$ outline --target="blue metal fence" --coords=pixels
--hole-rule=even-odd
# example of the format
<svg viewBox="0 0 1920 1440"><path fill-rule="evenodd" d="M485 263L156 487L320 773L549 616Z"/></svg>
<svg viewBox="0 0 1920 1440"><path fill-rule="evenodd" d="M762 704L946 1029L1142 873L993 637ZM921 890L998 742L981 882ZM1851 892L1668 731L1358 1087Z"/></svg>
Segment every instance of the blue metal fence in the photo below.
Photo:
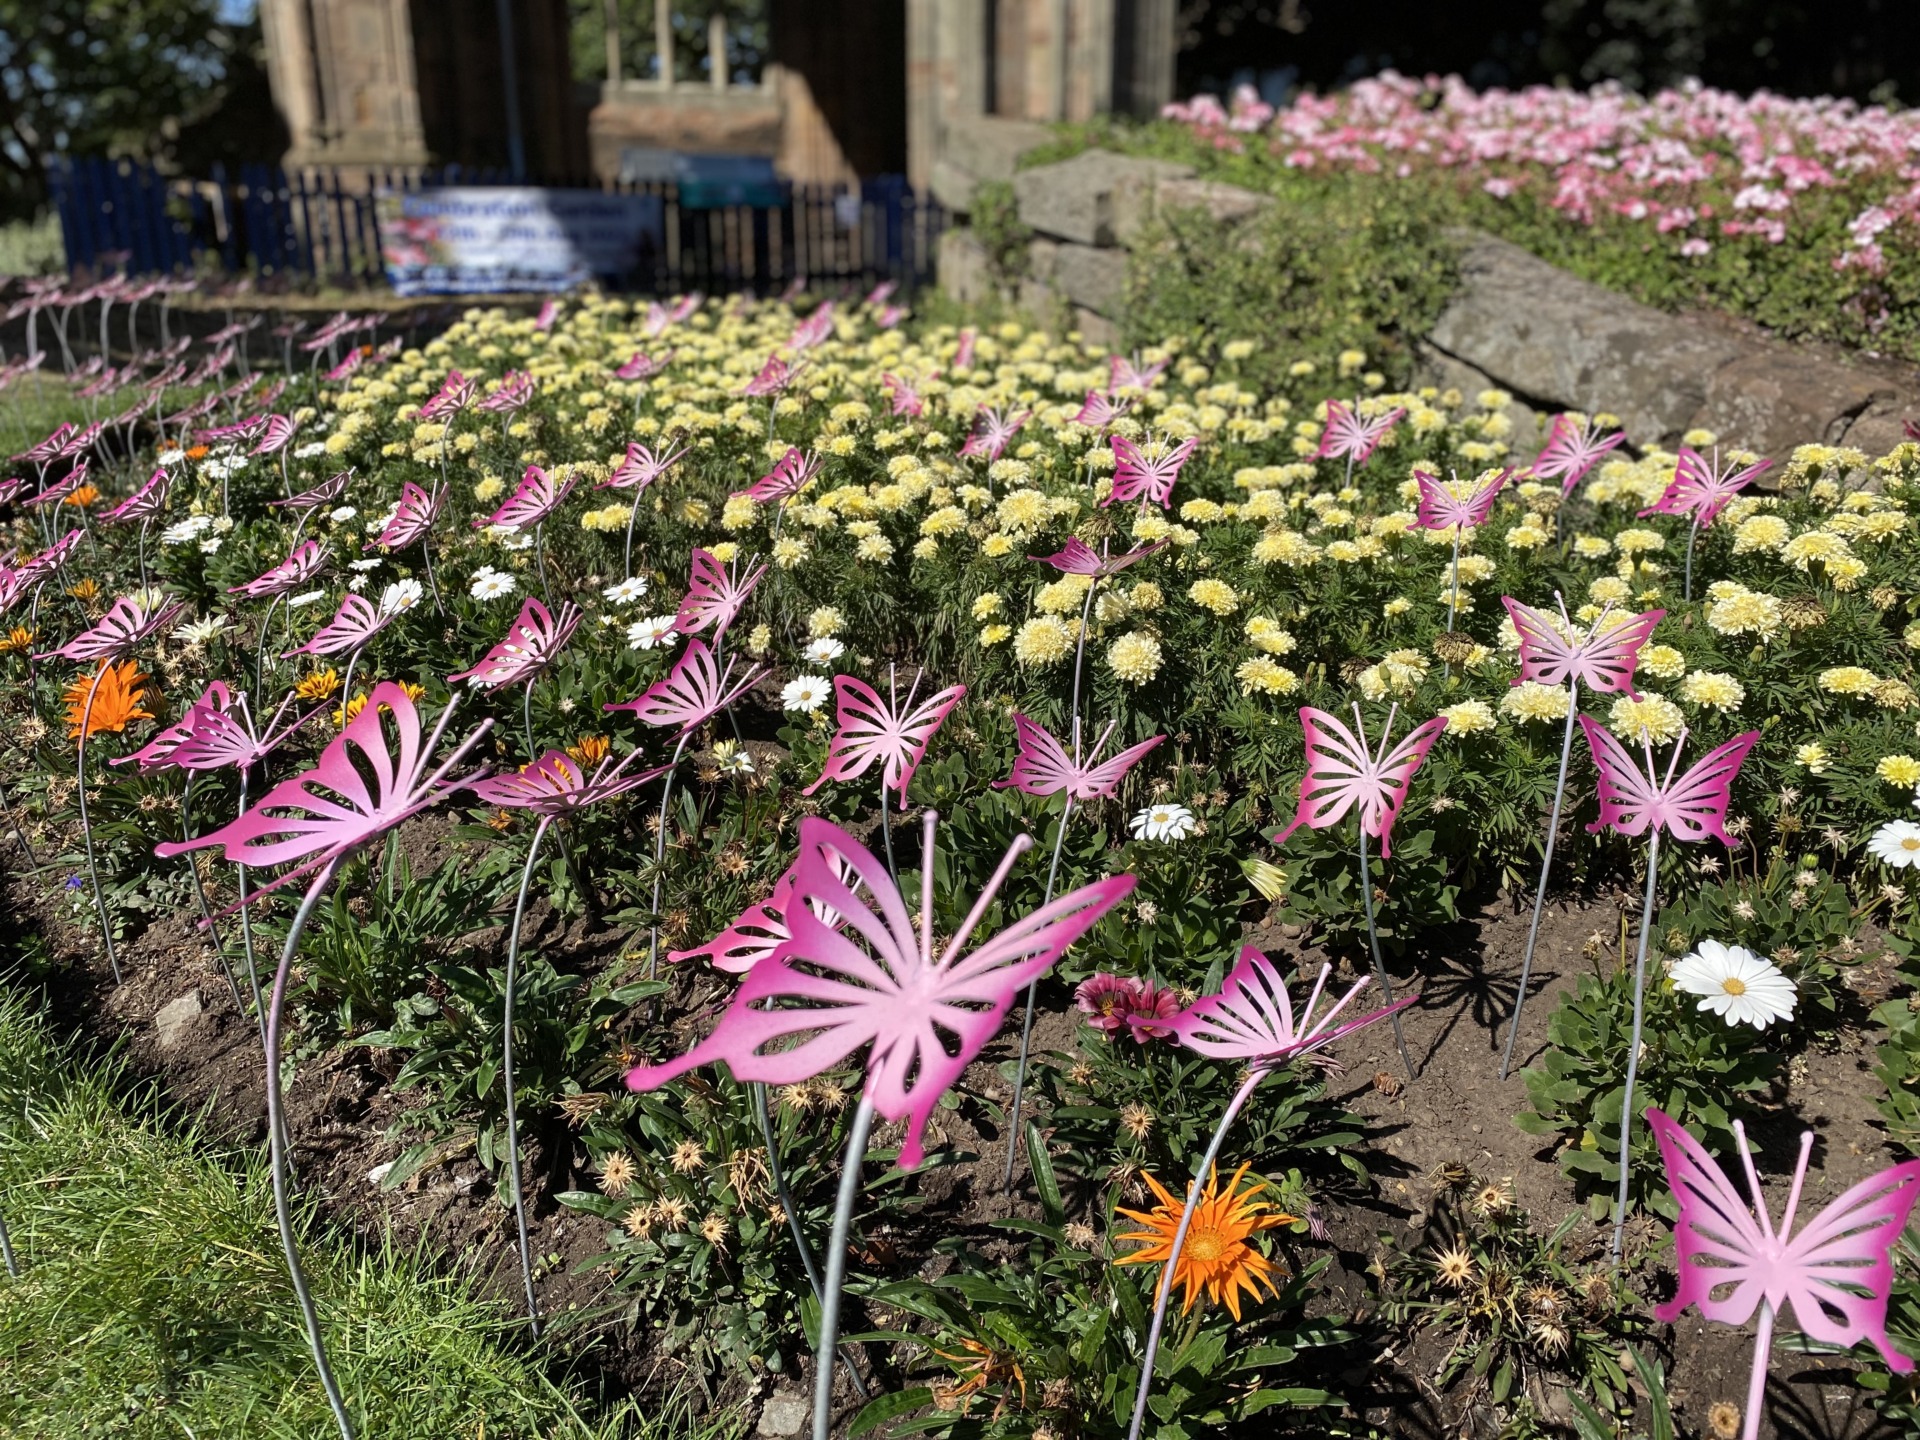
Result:
<svg viewBox="0 0 1920 1440"><path fill-rule="evenodd" d="M217 165L209 179L170 178L136 162L95 159L61 163L50 171L53 196L72 269L121 268L134 274L222 271L284 285L373 285L384 281L376 198L380 190L411 190L438 185L512 184L504 172L464 169L357 172L248 165L231 174ZM932 279L935 248L946 218L937 203L912 191L901 176L882 176L862 182L857 191L782 184L778 205L705 204L708 197L669 181L588 186L661 196L665 209L665 244L618 284L643 293L777 289L802 275L814 284L899 282L907 290Z"/></svg>

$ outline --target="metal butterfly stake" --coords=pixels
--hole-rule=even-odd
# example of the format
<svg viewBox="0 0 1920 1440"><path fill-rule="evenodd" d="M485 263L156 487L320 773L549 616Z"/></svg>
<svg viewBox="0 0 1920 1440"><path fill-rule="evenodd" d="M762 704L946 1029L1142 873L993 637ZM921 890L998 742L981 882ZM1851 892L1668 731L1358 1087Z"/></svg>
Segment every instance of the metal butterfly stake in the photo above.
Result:
<svg viewBox="0 0 1920 1440"><path fill-rule="evenodd" d="M1451 530L1453 540L1452 559L1448 583L1449 633L1456 629L1460 589L1459 563L1464 533L1485 524L1494 503L1512 474L1512 470L1501 470L1484 482L1474 482L1462 495L1457 477L1447 485L1426 472L1414 471L1414 477L1419 494L1415 523L1418 528L1443 532ZM1445 672L1450 678L1450 661Z"/></svg>
<svg viewBox="0 0 1920 1440"><path fill-rule="evenodd" d="M1731 1122L1752 1201L1751 1206L1701 1144L1657 1106L1645 1113L1656 1137L1679 1214L1674 1229L1679 1287L1671 1300L1654 1308L1657 1319L1671 1325L1690 1304L1710 1321L1738 1327L1759 1313L1742 1440L1759 1440L1775 1321L1788 1306L1802 1333L1842 1349L1869 1341L1897 1374L1912 1373L1915 1362L1894 1348L1885 1328L1894 1275L1892 1253L1920 1196L1920 1161L1908 1161L1880 1171L1846 1190L1795 1234L1794 1226L1815 1135L1803 1131L1789 1194L1778 1227L1772 1221L1741 1121Z"/></svg>
<svg viewBox="0 0 1920 1440"><path fill-rule="evenodd" d="M1650 611L1609 624L1610 611L1604 608L1584 637L1573 641L1574 627L1557 592L1561 623L1557 628L1550 616L1503 595L1502 600L1514 625L1519 644L1520 672L1511 685L1531 682L1550 687L1567 686L1567 710L1551 811L1545 836L1543 862L1536 893L1517 991L1499 1073L1503 1081L1508 1075L1529 981L1564 798L1581 683L1597 693L1622 693L1637 701L1631 682L1643 647L1666 611Z"/></svg>
<svg viewBox="0 0 1920 1440"><path fill-rule="evenodd" d="M1374 977L1390 1007L1394 993L1380 951L1367 844L1370 835L1380 841L1382 860L1390 858L1390 831L1407 797L1412 778L1448 722L1445 716L1434 717L1414 729L1389 751L1397 704L1391 708L1378 753L1369 750L1358 704L1353 705L1355 729L1351 730L1330 713L1308 706L1300 710L1308 765L1300 783L1297 810L1289 825L1269 838L1278 847L1303 825L1319 830L1338 823L1351 808L1357 810L1360 880ZM1392 1014L1396 1044L1410 1080L1415 1076L1396 1009Z"/></svg>
<svg viewBox="0 0 1920 1440"><path fill-rule="evenodd" d="M1099 502L1103 506L1140 500L1143 506L1149 499L1163 510L1169 508L1171 492L1183 468L1198 447L1198 439L1191 437L1177 444L1162 446L1162 453L1151 455L1126 437L1116 434L1110 438L1116 464L1114 481L1110 493Z"/></svg>
<svg viewBox="0 0 1920 1440"><path fill-rule="evenodd" d="M1771 467L1772 461L1764 459L1742 469L1733 461L1721 468L1717 448L1712 464L1696 452L1683 446L1679 452L1674 478L1653 505L1637 513L1642 518L1655 514L1683 515L1690 518L1682 597L1690 601L1694 549L1699 530L1710 527L1735 496Z"/></svg>
<svg viewBox="0 0 1920 1440"><path fill-rule="evenodd" d="M1343 485L1349 485L1356 465L1364 466L1398 420L1406 414L1404 407L1396 407L1369 419L1360 414L1360 402L1357 398L1351 407L1335 399L1326 402L1326 420L1321 439L1310 459L1341 458L1347 463Z"/></svg>
<svg viewBox="0 0 1920 1440"><path fill-rule="evenodd" d="M949 943L936 955L933 941L935 812L925 814L918 933L906 900L879 859L838 826L812 816L801 821L800 853L784 916L791 937L748 974L713 1034L675 1061L630 1071L628 1085L650 1091L694 1067L725 1060L736 1079L788 1085L812 1078L866 1047L866 1082L849 1130L831 1237L816 1349L813 1436L826 1440L831 1430L832 1357L836 1348L852 1215L874 1115L906 1123L897 1163L909 1170L923 1161L922 1133L937 1103L1000 1027L1015 995L1134 889L1133 876L1110 877L1052 902L970 949L969 943L1018 857L1033 845L1030 836L1017 837Z"/></svg>
<svg viewBox="0 0 1920 1440"><path fill-rule="evenodd" d="M1411 995L1336 1027L1334 1022L1370 981L1363 976L1321 1016L1314 1017L1332 967L1324 963L1297 1023L1285 980L1265 954L1248 945L1218 991L1163 1022L1178 1043L1210 1058L1244 1064L1248 1071L1219 1120L1189 1189L1156 1295L1129 1432L1129 1440L1138 1440L1152 1383L1158 1349L1176 1271L1199 1196L1234 1119L1262 1082L1276 1071L1417 1002Z"/></svg>
<svg viewBox="0 0 1920 1440"><path fill-rule="evenodd" d="M532 683L550 669L579 626L583 615L579 606L563 601L556 614L540 601L529 596L505 638L489 650L475 666L447 677L450 685L462 681L493 692L513 683L523 684L523 722L528 756L536 753L531 717Z"/></svg>
<svg viewBox="0 0 1920 1440"><path fill-rule="evenodd" d="M315 908L348 857L478 777L449 782L447 775L483 738L493 723L485 720L441 763L434 762L443 735L459 704L458 694L451 699L423 745L419 712L400 684L385 682L375 687L363 709L326 747L314 769L272 787L254 809L226 826L195 839L155 847L163 858L218 844L232 864L267 867L297 862L277 879L253 894L255 900L309 874L314 875L291 923L274 978L268 1004L265 1044L270 1170L279 1235L292 1286L299 1301L316 1368L342 1440L353 1440L353 1429L329 1364L317 1312L297 1254L288 1195L280 1064L281 1019L292 961Z"/></svg>
<svg viewBox="0 0 1920 1440"><path fill-rule="evenodd" d="M685 446L671 452L657 454L638 443L629 443L625 457L596 488L610 488L633 491L633 501L626 529L623 579L632 579L632 545L634 528L641 499L648 488L662 477L676 463L688 453Z"/></svg>
<svg viewBox="0 0 1920 1440"><path fill-rule="evenodd" d="M475 529L493 528L518 534L532 528L533 546L543 597L550 608L553 603L544 561L543 522L563 504L578 482L578 474L567 477L564 483L538 465L528 465L518 486L492 515L472 522Z"/></svg>
<svg viewBox="0 0 1920 1440"><path fill-rule="evenodd" d="M1622 1253L1629 1184L1631 1123L1643 1024L1645 969L1657 887L1660 832L1663 828L1679 842L1696 843L1711 836L1732 850L1736 843L1724 827L1732 782L1761 733L1751 730L1716 748L1675 779L1688 731L1680 731L1664 780L1656 778L1650 739L1641 731L1645 770L1614 737L1583 714L1578 718L1598 772L1599 819L1586 827L1591 834L1610 828L1627 837L1648 836L1647 874L1634 971L1632 1019L1623 1092L1616 1213L1610 1253L1616 1265Z"/></svg>
<svg viewBox="0 0 1920 1440"><path fill-rule="evenodd" d="M404 481L401 496L390 519L377 537L362 548L369 550L384 547L391 551L405 548L415 543L422 545L424 567L439 614L445 619L446 612L434 575L431 558L433 525L450 494L450 487L445 485L431 494L411 481Z"/></svg>

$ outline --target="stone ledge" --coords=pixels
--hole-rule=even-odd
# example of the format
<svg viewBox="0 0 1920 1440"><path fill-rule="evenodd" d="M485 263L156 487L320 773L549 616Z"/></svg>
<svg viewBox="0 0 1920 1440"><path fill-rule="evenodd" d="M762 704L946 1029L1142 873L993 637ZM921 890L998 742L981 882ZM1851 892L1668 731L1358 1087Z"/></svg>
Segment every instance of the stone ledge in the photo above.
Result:
<svg viewBox="0 0 1920 1440"><path fill-rule="evenodd" d="M1161 181L1193 179L1191 167L1093 149L1062 162L1021 171L1012 178L1021 222L1041 235L1089 246L1113 246L1122 239L1116 224L1117 210L1137 215L1140 201L1133 197L1149 191Z"/></svg>

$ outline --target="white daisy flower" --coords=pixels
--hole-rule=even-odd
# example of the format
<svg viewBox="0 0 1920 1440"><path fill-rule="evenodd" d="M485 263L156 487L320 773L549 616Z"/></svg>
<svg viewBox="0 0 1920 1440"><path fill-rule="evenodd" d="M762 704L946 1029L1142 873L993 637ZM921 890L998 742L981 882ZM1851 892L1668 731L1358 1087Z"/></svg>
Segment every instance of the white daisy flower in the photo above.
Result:
<svg viewBox="0 0 1920 1440"><path fill-rule="evenodd" d="M348 583L348 588L355 593L362 593L368 588L369 578L365 573L353 576Z"/></svg>
<svg viewBox="0 0 1920 1440"><path fill-rule="evenodd" d="M755 765L749 753L736 741L720 741L714 745L712 754L717 768L724 774L752 774L755 770Z"/></svg>
<svg viewBox="0 0 1920 1440"><path fill-rule="evenodd" d="M193 516L167 527L161 534L161 544L168 546L175 546L189 543L197 539L212 524L208 516Z"/></svg>
<svg viewBox="0 0 1920 1440"><path fill-rule="evenodd" d="M615 605L626 605L645 596L648 592L648 584L642 577L633 577L607 587L602 592L604 598Z"/></svg>
<svg viewBox="0 0 1920 1440"><path fill-rule="evenodd" d="M517 588L516 581L509 575L497 571L489 567L478 572L473 576L469 592L474 599L485 601L513 594Z"/></svg>
<svg viewBox="0 0 1920 1440"><path fill-rule="evenodd" d="M1797 994L1795 985L1774 964L1743 947L1703 939L1697 950L1672 964L1669 975L1677 989L1701 997L1698 1009L1718 1013L1729 1025L1745 1023L1763 1030L1771 1021L1791 1019Z"/></svg>
<svg viewBox="0 0 1920 1440"><path fill-rule="evenodd" d="M844 643L829 636L812 640L802 652L805 659L811 663L822 665L829 665L836 661L845 651Z"/></svg>
<svg viewBox="0 0 1920 1440"><path fill-rule="evenodd" d="M781 694L783 708L789 711L811 714L819 710L831 693L831 685L826 677L808 675L798 677L784 685Z"/></svg>
<svg viewBox="0 0 1920 1440"><path fill-rule="evenodd" d="M344 505L335 508L329 514L329 519L335 524L345 524L358 516L359 512L356 506Z"/></svg>
<svg viewBox="0 0 1920 1440"><path fill-rule="evenodd" d="M168 444L159 449L155 457L155 463L160 466L170 466L178 464L185 458L184 451L176 445Z"/></svg>
<svg viewBox="0 0 1920 1440"><path fill-rule="evenodd" d="M369 572L377 568L384 562L380 557L374 557L349 562L349 568L357 572Z"/></svg>
<svg viewBox="0 0 1920 1440"><path fill-rule="evenodd" d="M206 645L231 628L230 621L218 615L183 623L173 631L173 635L189 645Z"/></svg>
<svg viewBox="0 0 1920 1440"><path fill-rule="evenodd" d="M319 602L325 598L327 592L323 589L318 589L293 596L287 602L289 608L301 608Z"/></svg>
<svg viewBox="0 0 1920 1440"><path fill-rule="evenodd" d="M639 650L651 650L664 644L670 643L677 617L673 615L663 615L643 619L627 627L627 637L631 648Z"/></svg>
<svg viewBox="0 0 1920 1440"><path fill-rule="evenodd" d="M1882 863L1893 868L1910 868L1920 865L1920 825L1905 820L1894 820L1880 827L1868 841L1868 850Z"/></svg>
<svg viewBox="0 0 1920 1440"><path fill-rule="evenodd" d="M316 458L326 453L326 446L324 440L310 442L299 447L293 451L293 458L302 460Z"/></svg>
<svg viewBox="0 0 1920 1440"><path fill-rule="evenodd" d="M1172 842L1186 838L1194 832L1197 824L1196 818L1188 808L1178 804L1162 803L1150 806L1137 814L1130 823L1131 832L1136 838L1165 842Z"/></svg>
<svg viewBox="0 0 1920 1440"><path fill-rule="evenodd" d="M424 598L424 588L419 581L410 578L397 581L387 586L382 596L379 606L381 614L397 614L411 609Z"/></svg>
<svg viewBox="0 0 1920 1440"><path fill-rule="evenodd" d="M528 550L533 546L536 537L529 531L512 531L502 535L500 542L503 548L515 552Z"/></svg>
<svg viewBox="0 0 1920 1440"><path fill-rule="evenodd" d="M202 540L199 544L199 548L203 554L210 556L217 554L224 542L219 535Z"/></svg>
<svg viewBox="0 0 1920 1440"><path fill-rule="evenodd" d="M223 536L231 532L235 527L235 523L230 516L222 515L211 520L211 528L218 534Z"/></svg>

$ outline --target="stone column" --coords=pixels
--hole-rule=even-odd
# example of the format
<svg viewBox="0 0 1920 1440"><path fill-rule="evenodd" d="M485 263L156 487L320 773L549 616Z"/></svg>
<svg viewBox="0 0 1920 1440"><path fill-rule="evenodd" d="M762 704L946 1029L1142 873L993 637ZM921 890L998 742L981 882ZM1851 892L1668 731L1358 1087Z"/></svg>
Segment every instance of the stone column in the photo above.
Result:
<svg viewBox="0 0 1920 1440"><path fill-rule="evenodd" d="M604 0L603 17L605 34L606 80L608 85L616 87L620 84L622 68L619 7L618 0Z"/></svg>
<svg viewBox="0 0 1920 1440"><path fill-rule="evenodd" d="M663 88L671 88L674 83L674 44L671 0L655 0L654 12L656 48L659 70L659 82Z"/></svg>
<svg viewBox="0 0 1920 1440"><path fill-rule="evenodd" d="M711 87L717 91L727 90L729 83L729 70L727 54L728 25L724 12L716 7L709 15L707 31L710 77Z"/></svg>

